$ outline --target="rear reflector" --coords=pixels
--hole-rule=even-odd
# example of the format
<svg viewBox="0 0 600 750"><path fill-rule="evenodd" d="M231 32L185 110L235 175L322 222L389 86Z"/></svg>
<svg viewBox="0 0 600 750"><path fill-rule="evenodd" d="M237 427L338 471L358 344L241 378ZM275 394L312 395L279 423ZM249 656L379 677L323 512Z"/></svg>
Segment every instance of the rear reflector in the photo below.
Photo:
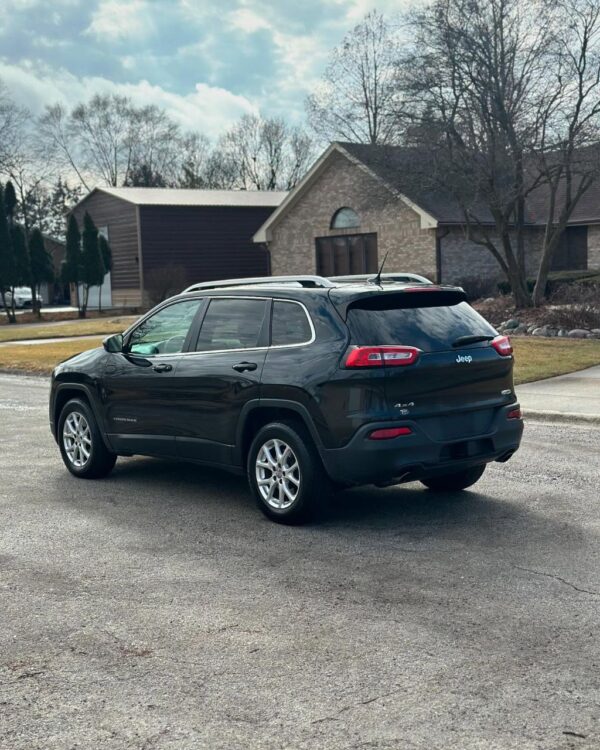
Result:
<svg viewBox="0 0 600 750"><path fill-rule="evenodd" d="M513 349L509 336L498 336L492 340L491 344L495 349L501 356L509 356L513 353Z"/></svg>
<svg viewBox="0 0 600 750"><path fill-rule="evenodd" d="M522 412L520 408L517 408L507 413L507 419L522 419Z"/></svg>
<svg viewBox="0 0 600 750"><path fill-rule="evenodd" d="M403 427L379 429L372 432L368 435L370 440L385 440L407 435L413 433L410 427Z"/></svg>
<svg viewBox="0 0 600 750"><path fill-rule="evenodd" d="M402 290L405 292L431 292L438 291L436 292L442 291L442 287L431 285L425 285L417 287L408 287Z"/></svg>
<svg viewBox="0 0 600 750"><path fill-rule="evenodd" d="M351 349L347 357L345 365L347 368L368 367L397 366L404 366L413 364L419 357L420 350L414 347L396 346L370 346L366 347L356 347Z"/></svg>

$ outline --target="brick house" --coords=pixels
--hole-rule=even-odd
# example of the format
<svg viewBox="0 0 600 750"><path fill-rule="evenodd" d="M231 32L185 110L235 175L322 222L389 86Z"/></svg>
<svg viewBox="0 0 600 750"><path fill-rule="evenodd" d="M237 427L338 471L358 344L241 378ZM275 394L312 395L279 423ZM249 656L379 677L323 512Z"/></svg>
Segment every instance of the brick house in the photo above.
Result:
<svg viewBox="0 0 600 750"><path fill-rule="evenodd" d="M429 193L407 195L403 186L406 182L406 150L398 147L343 143L335 142L329 147L300 182L254 235L254 241L269 248L272 274L318 273L325 276L375 272L387 252L386 272L416 272L438 281L461 284L474 279L499 280L504 278L499 265L487 249L466 239L460 208L447 196ZM577 207L554 260L554 269L600 269L600 187L589 191ZM544 224L536 219L536 213L543 216L543 204L537 206L532 202L528 209L528 223L525 240L527 264L533 270L540 251ZM483 215L482 221L491 225L492 221Z"/></svg>

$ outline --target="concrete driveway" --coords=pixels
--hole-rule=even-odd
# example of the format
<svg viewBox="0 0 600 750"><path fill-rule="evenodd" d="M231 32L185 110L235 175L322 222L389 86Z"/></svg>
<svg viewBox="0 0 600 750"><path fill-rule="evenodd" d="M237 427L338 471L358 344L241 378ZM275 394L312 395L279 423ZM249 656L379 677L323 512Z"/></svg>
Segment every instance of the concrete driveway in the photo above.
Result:
<svg viewBox="0 0 600 750"><path fill-rule="evenodd" d="M507 465L492 465L473 492L436 496L416 484L389 490L362 489L342 494L320 525L289 529L269 523L252 507L243 480L193 466L140 458L120 460L110 479L98 481L75 480L62 466L47 427L45 381L4 376L0 378L0 743L2 750L97 749L181 750L330 749L559 749L600 747L600 497L600 429L586 426L528 424L524 447Z"/></svg>

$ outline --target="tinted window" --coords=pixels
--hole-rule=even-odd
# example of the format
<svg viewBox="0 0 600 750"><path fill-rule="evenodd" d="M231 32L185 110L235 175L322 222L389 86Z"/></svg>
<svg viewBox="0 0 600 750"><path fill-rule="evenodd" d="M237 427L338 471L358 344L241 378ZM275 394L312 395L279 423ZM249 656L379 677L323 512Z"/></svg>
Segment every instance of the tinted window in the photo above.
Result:
<svg viewBox="0 0 600 750"><path fill-rule="evenodd" d="M304 343L310 341L312 333L305 309L298 304L290 302L275 301L273 305L271 342L274 346Z"/></svg>
<svg viewBox="0 0 600 750"><path fill-rule="evenodd" d="M134 330L129 339L129 350L134 353L149 355L165 353L177 353L182 351L186 337L192 322L202 302L201 300L186 300L165 307L145 320Z"/></svg>
<svg viewBox="0 0 600 750"><path fill-rule="evenodd" d="M212 299L202 325L196 349L202 351L253 348L259 346L259 339L267 308L266 302L262 300L232 299Z"/></svg>
<svg viewBox="0 0 600 750"><path fill-rule="evenodd" d="M436 305L406 308L390 306L386 309L368 309L355 305L348 310L348 323L354 343L358 345L386 345L401 344L415 346L427 352L446 350L452 347L452 343L462 336L469 335L494 335L495 331L478 313L465 302L452 305Z"/></svg>

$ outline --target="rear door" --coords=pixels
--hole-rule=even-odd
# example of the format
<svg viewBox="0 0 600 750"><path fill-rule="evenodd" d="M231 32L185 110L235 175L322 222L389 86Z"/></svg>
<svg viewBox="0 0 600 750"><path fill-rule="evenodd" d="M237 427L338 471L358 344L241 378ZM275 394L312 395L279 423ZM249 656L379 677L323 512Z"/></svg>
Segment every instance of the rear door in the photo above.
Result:
<svg viewBox="0 0 600 750"><path fill-rule="evenodd" d="M248 401L259 398L260 382L269 339L270 298L213 297L208 304L194 348L194 352L180 358L176 378L180 404L178 422L181 432L177 439L177 452L181 457L221 464L231 464L241 409Z"/></svg>
<svg viewBox="0 0 600 750"><path fill-rule="evenodd" d="M359 346L399 346L416 347L420 354L413 364L385 366L384 386L389 414L428 420L422 423L435 439L450 439L471 434L482 434L490 427L497 407L514 401L512 375L513 357L501 355L490 342L498 333L472 308L457 295L448 292L424 291L388 293L359 300L348 308L347 318L352 344ZM484 341L475 341L466 337L489 337Z"/></svg>

